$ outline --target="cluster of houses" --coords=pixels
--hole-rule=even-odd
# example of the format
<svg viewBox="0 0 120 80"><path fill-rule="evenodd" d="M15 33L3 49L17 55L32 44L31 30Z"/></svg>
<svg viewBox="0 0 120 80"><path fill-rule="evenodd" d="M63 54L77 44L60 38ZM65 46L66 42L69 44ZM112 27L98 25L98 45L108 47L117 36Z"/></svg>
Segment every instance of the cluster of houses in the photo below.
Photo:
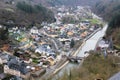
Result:
<svg viewBox="0 0 120 80"><path fill-rule="evenodd" d="M27 68L28 64L24 63L24 61L23 60L19 60L21 59L14 56L12 56L6 53L0 52L0 65L3 65L4 74L5 73L17 76L24 78L28 78L30 75L30 74L29 71L30 73L30 68ZM4 77L3 76L3 78L4 78Z"/></svg>
<svg viewBox="0 0 120 80"><path fill-rule="evenodd" d="M61 60L60 54L61 56L64 49L67 49L69 52L71 48L70 46L71 40L72 40L76 41L74 42L81 41L84 39L97 29L99 28L99 25L92 25L90 21L85 18L87 18L90 16L85 16L89 13L90 13L89 9L85 9L85 12L83 7L76 7L78 8L74 10L72 9L68 9L63 6L62 8L56 9L57 13L56 14L57 22L49 24L48 23L44 23L42 24L43 28L39 29L35 26L28 30L27 31L25 27L16 27L10 28L8 29L9 33L9 38L10 36L13 41L13 44L9 45L7 44L1 48L0 49L2 50L0 53L0 64L4 65L4 73L8 73L9 74L18 76L23 78L27 78L30 77L31 74L35 76L35 75L39 76L41 73L45 72L48 67L53 66L58 62ZM86 19L76 24L62 24L60 20L63 17L67 15L73 15L77 18L78 16L79 15ZM88 11L86 14L86 10ZM75 14L76 14L77 14L76 17ZM11 47L8 47L9 46Z"/></svg>
<svg viewBox="0 0 120 80"><path fill-rule="evenodd" d="M4 76L5 77L0 77L2 79L6 77L6 74L14 75L22 78L29 79L31 75L34 76L39 76L42 74L40 73L46 72L46 67L53 65L54 65L55 61L54 63L54 58L52 56L46 57L47 56L43 56L36 58L34 56L33 60L32 58L28 58L28 60L25 59L25 55L23 59L23 55L20 55L20 57L17 57L10 54L12 53L7 54L9 53L3 52L1 50L0 55L0 65L4 66L3 67L3 73L0 74L0 76Z"/></svg>
<svg viewBox="0 0 120 80"><path fill-rule="evenodd" d="M37 75L41 73L41 71L45 72L45 68L46 68L55 64L57 60L57 53L56 55L55 51L51 45L54 44L49 41L50 40L46 40L45 41L46 37L44 37L44 34L40 34L39 30L35 27L32 28L28 31L30 32L25 32L25 30L23 29L17 28L19 27L16 27L9 29L9 35L11 38L11 39L15 40L16 46L8 45L10 44L6 44L0 49L2 50L0 54L0 64L4 65L4 73L5 73L18 76L24 78L28 78L30 77L30 73L33 73L31 74L36 75L36 71L37 73ZM11 46L12 48L12 49L10 48ZM29 67L29 71L28 70ZM27 70L28 72L26 72ZM33 74L34 72L35 74ZM7 53L4 53L5 52ZM18 57L15 57L16 56ZM26 66L23 66L24 65ZM30 66L27 66L28 65Z"/></svg>
<svg viewBox="0 0 120 80"><path fill-rule="evenodd" d="M56 15L55 14L57 24L58 23L63 23L61 22L63 17L70 16L74 17L74 19L80 21L78 20L89 18L93 18L93 13L91 11L90 7L86 6L86 7L79 6L73 7L67 7L63 5L63 6L50 7L50 9L54 10L54 11Z"/></svg>
<svg viewBox="0 0 120 80"><path fill-rule="evenodd" d="M98 51L102 51L104 54L104 56L111 55L117 56L120 57L120 51L115 49L114 50L112 38L108 39L104 39L106 38L104 37L100 39L96 46L96 50Z"/></svg>
<svg viewBox="0 0 120 80"><path fill-rule="evenodd" d="M95 25L91 26L90 21L85 21L83 22L82 22L78 24L58 24L54 23L46 25L43 27L44 33L48 36L54 38L58 40L62 43L66 43L63 45L69 45L64 47L64 48L69 47L68 49L70 49L70 43L73 38L74 41L78 41L82 40L88 36L97 29L100 27Z"/></svg>
<svg viewBox="0 0 120 80"><path fill-rule="evenodd" d="M90 9L89 7L83 7L79 6L72 8L74 7L59 6L55 6L57 7L51 7L50 9L54 10L56 19L56 22L51 24L44 24L43 26L45 34L48 34L46 35L54 38L58 38L57 39L62 42L66 42L67 44L68 45L69 45L70 41L73 39L76 41L82 40L88 36L93 32L101 26L97 24L90 24L93 23L89 20L92 19L93 19L93 14ZM63 25L62 19L67 16L72 16L76 19L75 20L79 21L79 23L75 22L77 23L64 23ZM71 49L67 47L70 47L68 46L64 47L65 48Z"/></svg>

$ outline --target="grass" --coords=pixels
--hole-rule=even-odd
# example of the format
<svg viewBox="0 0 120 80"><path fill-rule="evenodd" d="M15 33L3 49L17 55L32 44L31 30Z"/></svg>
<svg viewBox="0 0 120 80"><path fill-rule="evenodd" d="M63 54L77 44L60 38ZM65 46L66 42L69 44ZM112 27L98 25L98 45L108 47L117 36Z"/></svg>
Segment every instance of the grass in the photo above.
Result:
<svg viewBox="0 0 120 80"><path fill-rule="evenodd" d="M101 22L97 19L90 19L88 20L92 23L90 24L97 24Z"/></svg>
<svg viewBox="0 0 120 80"><path fill-rule="evenodd" d="M101 21L95 18L93 19L82 19L82 21L88 20L92 23L90 24L99 24L100 22Z"/></svg>
<svg viewBox="0 0 120 80"><path fill-rule="evenodd" d="M63 73L65 74L58 80L94 80L99 78L100 79L106 80L119 71L120 71L120 65L119 67L116 63L120 62L120 59L118 57L112 56L107 56L107 58L103 58L105 57L97 52L96 54L96 52L92 52L92 54L90 54L90 56L86 58L81 67L77 68L72 68L74 69L70 71L72 72L68 75L67 73Z"/></svg>
<svg viewBox="0 0 120 80"><path fill-rule="evenodd" d="M38 64L40 62L39 59L35 58L31 59L34 61L32 62Z"/></svg>
<svg viewBox="0 0 120 80"><path fill-rule="evenodd" d="M5 8L5 10L12 12L14 12L14 10L10 8Z"/></svg>
<svg viewBox="0 0 120 80"><path fill-rule="evenodd" d="M120 50L120 46L118 45L114 45L115 49Z"/></svg>

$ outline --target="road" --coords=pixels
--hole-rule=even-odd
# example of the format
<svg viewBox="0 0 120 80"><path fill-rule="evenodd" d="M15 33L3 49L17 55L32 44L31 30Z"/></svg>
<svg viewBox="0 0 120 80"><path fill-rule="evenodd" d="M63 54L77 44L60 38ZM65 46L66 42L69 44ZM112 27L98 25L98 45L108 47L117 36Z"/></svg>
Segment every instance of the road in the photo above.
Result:
<svg viewBox="0 0 120 80"><path fill-rule="evenodd" d="M85 56L84 53L86 51L94 50L96 46L96 45L100 38L104 36L107 29L108 25L105 25L103 29L94 34L92 37L85 41L82 47L79 51L77 55L79 57L84 57ZM64 72L68 72L68 74L70 70L75 67L80 67L76 64L77 65L73 64L69 64L71 63L68 64L54 76L53 80L57 80L60 76L62 76ZM58 76L59 76L59 77L58 78Z"/></svg>
<svg viewBox="0 0 120 80"><path fill-rule="evenodd" d="M96 45L100 38L104 36L107 28L108 26L109 25L105 25L105 26L102 30L98 31L95 35L94 33L94 36L93 36L85 42L85 44L82 48L78 54L79 57L84 57L84 52L87 51L94 50L96 46Z"/></svg>

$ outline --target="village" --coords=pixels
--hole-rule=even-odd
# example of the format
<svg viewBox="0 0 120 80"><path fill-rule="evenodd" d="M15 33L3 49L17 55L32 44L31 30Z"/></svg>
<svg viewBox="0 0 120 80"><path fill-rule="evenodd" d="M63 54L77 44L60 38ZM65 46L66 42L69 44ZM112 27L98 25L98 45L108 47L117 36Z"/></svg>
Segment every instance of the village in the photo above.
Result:
<svg viewBox="0 0 120 80"><path fill-rule="evenodd" d="M90 7L85 7L78 6L74 8L67 8L64 6L60 7L52 7L49 9L54 10L56 21L55 23L50 23L44 22L39 26L42 26L42 28L38 28L40 27L35 25L28 29L27 29L24 27L19 27L15 26L11 28L8 29L9 33L9 36L14 43L12 44L7 43L3 45L0 49L0 65L2 65L3 70L0 74L0 77L1 79L5 77L7 73L8 74L15 75L19 77L27 79L28 77L29 79L31 75L36 77L37 76L44 75L42 74L46 73L46 69L50 68L52 66L59 65L56 63L59 63L62 59L63 55L70 55L70 51L71 53L75 48L75 44L76 46L77 42L81 42L91 34L98 29L103 27L102 24L102 19L100 19L96 18L89 8ZM0 28L5 27L1 25Z"/></svg>

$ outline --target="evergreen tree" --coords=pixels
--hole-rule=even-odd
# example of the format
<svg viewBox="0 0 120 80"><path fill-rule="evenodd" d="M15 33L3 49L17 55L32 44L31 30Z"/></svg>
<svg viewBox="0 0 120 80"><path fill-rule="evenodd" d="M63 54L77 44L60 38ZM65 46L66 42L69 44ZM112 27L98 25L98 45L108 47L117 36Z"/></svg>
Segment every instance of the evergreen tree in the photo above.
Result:
<svg viewBox="0 0 120 80"><path fill-rule="evenodd" d="M75 44L74 40L72 39L70 44L70 48L73 48Z"/></svg>
<svg viewBox="0 0 120 80"><path fill-rule="evenodd" d="M6 28L0 28L0 40L7 40L8 38L8 29Z"/></svg>
<svg viewBox="0 0 120 80"><path fill-rule="evenodd" d="M112 19L109 24L109 25L111 28L115 28L120 27L120 14L116 14Z"/></svg>

